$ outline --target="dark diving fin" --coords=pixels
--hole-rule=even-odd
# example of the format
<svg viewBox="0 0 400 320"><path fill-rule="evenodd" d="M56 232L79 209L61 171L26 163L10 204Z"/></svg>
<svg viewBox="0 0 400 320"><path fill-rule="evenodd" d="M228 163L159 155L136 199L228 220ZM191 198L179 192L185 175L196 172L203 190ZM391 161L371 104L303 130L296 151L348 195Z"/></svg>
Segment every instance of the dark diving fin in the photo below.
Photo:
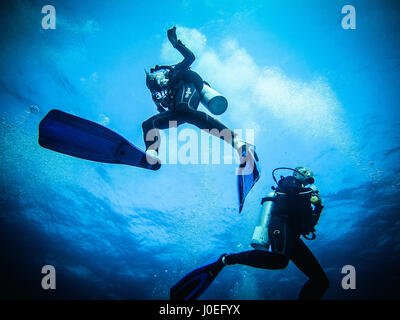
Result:
<svg viewBox="0 0 400 320"><path fill-rule="evenodd" d="M225 265L222 261L222 258L226 255L224 254L215 262L196 269L188 274L170 289L170 300L194 300L198 298L211 284Z"/></svg>
<svg viewBox="0 0 400 320"><path fill-rule="evenodd" d="M129 142L124 138L110 129L91 121L54 109L49 112L42 120L39 125L39 144L43 147L61 153L83 159L105 163L124 164L152 170L158 170L161 166L157 159L150 156Z"/></svg>
<svg viewBox="0 0 400 320"><path fill-rule="evenodd" d="M237 180L239 200L239 214L242 211L246 197L255 184L260 178L260 170L258 166L259 159L254 149L250 151L243 155L245 159L239 167L237 174Z"/></svg>

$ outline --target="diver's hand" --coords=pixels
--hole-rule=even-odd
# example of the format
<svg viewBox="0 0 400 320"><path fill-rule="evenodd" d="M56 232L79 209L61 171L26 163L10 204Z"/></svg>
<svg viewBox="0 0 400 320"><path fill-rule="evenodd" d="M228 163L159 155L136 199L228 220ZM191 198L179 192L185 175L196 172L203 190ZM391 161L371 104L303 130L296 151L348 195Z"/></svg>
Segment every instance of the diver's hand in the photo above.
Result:
<svg viewBox="0 0 400 320"><path fill-rule="evenodd" d="M177 37L176 32L176 28L175 26L171 28L167 31L167 35L169 40L173 46L174 47L176 47L178 44L179 43Z"/></svg>

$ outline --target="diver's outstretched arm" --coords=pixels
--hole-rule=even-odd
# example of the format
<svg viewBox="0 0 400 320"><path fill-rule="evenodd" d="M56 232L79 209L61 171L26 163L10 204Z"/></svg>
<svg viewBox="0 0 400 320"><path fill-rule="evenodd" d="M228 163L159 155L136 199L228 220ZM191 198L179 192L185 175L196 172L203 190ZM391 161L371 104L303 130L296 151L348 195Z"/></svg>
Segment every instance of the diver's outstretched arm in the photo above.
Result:
<svg viewBox="0 0 400 320"><path fill-rule="evenodd" d="M183 61L179 63L174 66L175 69L185 70L188 69L195 59L195 56L192 51L187 48L181 41L177 39L176 31L176 27L173 27L167 31L168 38L171 43L175 49L176 49L183 55L184 59Z"/></svg>

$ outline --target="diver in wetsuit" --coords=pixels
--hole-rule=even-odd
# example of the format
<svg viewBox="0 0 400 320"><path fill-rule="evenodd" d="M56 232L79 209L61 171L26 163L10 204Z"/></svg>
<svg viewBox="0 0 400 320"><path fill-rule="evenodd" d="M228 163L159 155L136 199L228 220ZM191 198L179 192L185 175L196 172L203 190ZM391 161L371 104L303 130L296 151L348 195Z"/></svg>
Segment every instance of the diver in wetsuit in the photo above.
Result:
<svg viewBox="0 0 400 320"><path fill-rule="evenodd" d="M238 151L242 164L242 159L247 156L246 151L250 149L256 158L255 150L248 146L250 146L240 139L238 139L233 131L229 129L223 124L206 113L197 110L200 100L200 96L205 82L198 74L190 69L191 64L195 61L195 56L181 41L177 39L175 26L167 31L168 38L172 45L176 49L183 55L184 59L180 63L170 66L156 66L150 70L150 73L146 72L146 84L152 94L152 98L157 107L158 113L142 123L144 141L146 148L146 153L157 159L160 142L159 129L168 129L170 121L176 121L178 126L184 123L190 123L201 129L206 130L230 144Z"/></svg>
<svg viewBox="0 0 400 320"><path fill-rule="evenodd" d="M309 279L301 289L298 299L321 299L323 295L329 286L329 281L318 261L299 236L302 236L311 240L315 238L315 228L323 208L322 200L314 183L313 173L307 167L296 167L293 176L281 177L277 188L261 201L263 207L260 226L256 227L251 245L256 249L232 254L224 254L215 262L195 270L190 273L172 287L170 292L172 300L188 300L198 298L207 288L223 268L228 265L240 264L263 269L282 269L286 267L290 259ZM308 237L311 233L313 238Z"/></svg>

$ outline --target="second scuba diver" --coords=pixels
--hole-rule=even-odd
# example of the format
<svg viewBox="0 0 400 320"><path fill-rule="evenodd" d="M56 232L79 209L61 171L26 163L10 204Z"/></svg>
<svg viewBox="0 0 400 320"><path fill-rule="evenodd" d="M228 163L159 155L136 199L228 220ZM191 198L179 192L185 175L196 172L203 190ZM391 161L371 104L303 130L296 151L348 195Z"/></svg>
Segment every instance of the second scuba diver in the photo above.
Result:
<svg viewBox="0 0 400 320"><path fill-rule="evenodd" d="M192 271L170 289L170 300L188 300L197 299L209 286L219 273L225 266L237 264L246 265L257 268L268 269L282 269L286 267L290 260L309 278L301 290L298 299L321 299L323 295L329 286L329 281L318 261L299 236L311 240L315 238L315 228L323 208L322 201L317 188L314 184L314 176L310 169L301 166L295 169L285 168L277 168L273 172L273 177L278 187L273 187L273 191L261 200L262 207L260 223L255 229L251 245L256 250L252 250L231 254L224 254L215 262ZM277 182L274 173L277 169L288 169L294 172L292 176L283 177ZM308 238L309 234L313 236Z"/></svg>
<svg viewBox="0 0 400 320"><path fill-rule="evenodd" d="M160 142L159 129L166 129L170 126L170 121L176 121L178 126L185 123L190 123L201 129L205 130L231 144L238 153L240 158L241 164L250 157L258 162L258 159L253 147L237 137L235 133L220 122L206 113L197 110L201 99L206 95L212 101L213 106L206 105L208 109L215 114L221 114L226 110L227 102L225 98L219 95L195 72L189 69L195 58L194 54L177 38L175 26L167 31L167 35L170 42L184 57L183 61L175 65L167 66L161 66L157 65L148 72L146 70L146 84L150 91L154 102L159 113L151 117L142 124L143 132L143 136L146 148L146 153L157 159ZM258 180L259 173L253 161L252 166L255 181Z"/></svg>

